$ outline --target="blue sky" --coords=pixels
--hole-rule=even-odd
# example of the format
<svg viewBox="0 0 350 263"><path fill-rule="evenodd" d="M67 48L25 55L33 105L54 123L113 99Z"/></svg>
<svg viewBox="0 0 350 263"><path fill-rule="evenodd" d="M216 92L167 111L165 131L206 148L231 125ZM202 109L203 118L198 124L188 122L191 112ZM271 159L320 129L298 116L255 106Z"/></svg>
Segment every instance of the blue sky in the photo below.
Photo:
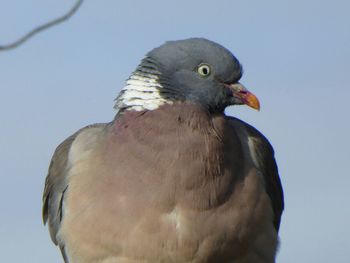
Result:
<svg viewBox="0 0 350 263"><path fill-rule="evenodd" d="M26 262L31 263L62 262L58 251L51 242L48 233L41 220L41 199L44 181L51 156L58 143L81 127L92 123L109 121L114 117L113 101L125 80L146 52L166 41L198 36L214 40L231 50L243 64L245 72L241 82L261 99L261 111L257 112L245 107L228 108L227 114L236 116L252 124L266 135L274 146L285 193L286 208L281 225L281 246L277 262L291 263L298 262L348 262L350 227L349 193L350 173L348 169L350 158L349 150L350 118L349 102L350 98L349 80L350 58L350 5L348 1L297 0L291 1L278 0L256 1L245 0L191 1L118 1L106 0L102 1L87 1L70 21L44 32L17 49L0 53L0 123L0 158L2 166L0 200L0 247L3 262ZM61 14L71 7L73 1L34 0L28 1L2 0L0 12L0 43L8 43L35 26Z"/></svg>

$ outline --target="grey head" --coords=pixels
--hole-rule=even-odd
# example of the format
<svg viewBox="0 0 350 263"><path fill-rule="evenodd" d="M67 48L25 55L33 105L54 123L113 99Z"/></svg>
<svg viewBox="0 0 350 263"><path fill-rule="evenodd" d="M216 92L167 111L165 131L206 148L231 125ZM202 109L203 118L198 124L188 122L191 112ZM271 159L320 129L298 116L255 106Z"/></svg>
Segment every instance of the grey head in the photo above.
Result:
<svg viewBox="0 0 350 263"><path fill-rule="evenodd" d="M221 45L203 38L192 38L187 40L170 41L151 51L147 54L140 64L127 81L125 86L116 99L116 107L119 111L128 110L153 110L164 104L170 104L176 102L190 102L198 104L204 108L211 112L222 112L228 105L242 104L246 104L254 108L259 109L259 104L258 99L238 82L242 76L242 66L233 54Z"/></svg>

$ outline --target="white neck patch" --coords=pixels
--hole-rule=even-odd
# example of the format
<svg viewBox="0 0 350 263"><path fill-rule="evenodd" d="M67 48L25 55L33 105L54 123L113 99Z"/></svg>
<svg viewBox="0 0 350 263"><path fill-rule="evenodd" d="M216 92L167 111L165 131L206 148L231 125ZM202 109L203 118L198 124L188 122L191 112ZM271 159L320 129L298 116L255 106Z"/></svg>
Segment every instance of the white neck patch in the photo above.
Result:
<svg viewBox="0 0 350 263"><path fill-rule="evenodd" d="M148 73L147 74L136 71L129 78L126 82L126 84L119 94L116 100L115 108L119 111L124 109L127 110L141 111L146 110L154 110L165 104L171 104L172 102L161 97L159 90L164 87L159 83L159 78L156 74Z"/></svg>

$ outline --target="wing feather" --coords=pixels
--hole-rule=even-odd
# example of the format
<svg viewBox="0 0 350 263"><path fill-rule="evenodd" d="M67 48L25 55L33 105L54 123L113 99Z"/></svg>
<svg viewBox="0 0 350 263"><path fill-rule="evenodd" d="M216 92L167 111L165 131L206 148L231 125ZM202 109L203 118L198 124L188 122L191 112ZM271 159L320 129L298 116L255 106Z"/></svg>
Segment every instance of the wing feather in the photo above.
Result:
<svg viewBox="0 0 350 263"><path fill-rule="evenodd" d="M81 129L62 142L56 149L51 160L47 176L45 182L45 186L43 196L43 204L42 213L44 224L48 223L51 238L54 243L60 247L64 261L68 263L67 257L65 253L64 244L58 240L57 235L64 216L64 199L65 193L69 187L69 184L67 176L69 169L68 158L70 149L74 141L81 132L86 129L98 126L103 126L107 124L94 124Z"/></svg>
<svg viewBox="0 0 350 263"><path fill-rule="evenodd" d="M266 191L269 196L271 200L272 206L274 213L274 225L277 231L279 230L281 220L281 216L284 209L284 199L283 190L280 179L277 165L275 160L273 148L265 136L263 135L256 129L250 125L236 118L229 117L230 122L236 127L243 127L248 137L246 141L250 140L253 144L254 153L254 157L258 163L258 167L263 175L265 183Z"/></svg>

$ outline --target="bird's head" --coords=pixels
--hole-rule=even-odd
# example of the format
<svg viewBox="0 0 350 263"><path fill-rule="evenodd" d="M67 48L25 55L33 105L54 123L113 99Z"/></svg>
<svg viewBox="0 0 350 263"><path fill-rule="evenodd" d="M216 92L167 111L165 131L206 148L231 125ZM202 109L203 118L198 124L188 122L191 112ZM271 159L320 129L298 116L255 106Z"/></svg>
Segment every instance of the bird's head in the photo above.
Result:
<svg viewBox="0 0 350 263"><path fill-rule="evenodd" d="M239 62L232 53L225 48L218 44L208 40L200 38L193 38L184 40L174 41L167 42L161 46L150 51L127 81L125 86L120 93L116 100L116 108L119 110L153 110L164 104L170 104L176 102L192 102L200 105L212 112L222 112L228 106L245 104L255 109L259 109L259 102L256 96L247 90L239 81L242 75L242 68Z"/></svg>

